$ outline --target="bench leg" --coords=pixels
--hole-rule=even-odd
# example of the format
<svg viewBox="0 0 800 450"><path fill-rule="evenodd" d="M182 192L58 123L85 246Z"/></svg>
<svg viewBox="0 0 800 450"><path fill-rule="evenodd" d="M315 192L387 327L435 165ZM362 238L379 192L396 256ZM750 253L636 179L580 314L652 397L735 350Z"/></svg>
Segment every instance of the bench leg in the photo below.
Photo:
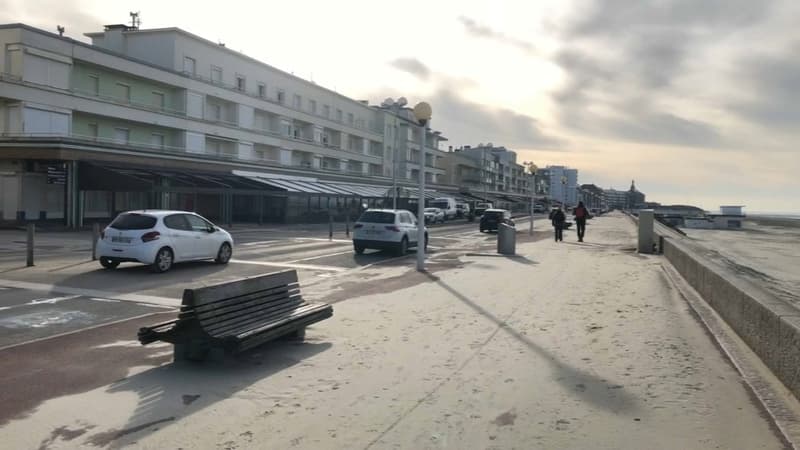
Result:
<svg viewBox="0 0 800 450"><path fill-rule="evenodd" d="M286 334L280 338L282 339L287 340L304 340L306 334L306 330L304 326L303 327Z"/></svg>
<svg viewBox="0 0 800 450"><path fill-rule="evenodd" d="M209 346L204 342L189 342L174 344L174 354L173 359L175 362L184 361L202 361L206 358L210 351Z"/></svg>
<svg viewBox="0 0 800 450"><path fill-rule="evenodd" d="M225 360L225 349L220 347L212 347L209 351L207 356L208 360L209 360L215 363L223 363Z"/></svg>

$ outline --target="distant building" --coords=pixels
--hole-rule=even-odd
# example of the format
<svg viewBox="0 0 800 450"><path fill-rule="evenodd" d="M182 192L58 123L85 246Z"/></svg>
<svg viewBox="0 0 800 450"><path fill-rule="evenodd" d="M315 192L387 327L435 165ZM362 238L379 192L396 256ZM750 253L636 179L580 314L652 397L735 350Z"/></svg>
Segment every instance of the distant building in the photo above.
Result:
<svg viewBox="0 0 800 450"><path fill-rule="evenodd" d="M604 191L609 209L626 209L628 206L628 191L621 191L611 188Z"/></svg>
<svg viewBox="0 0 800 450"><path fill-rule="evenodd" d="M635 182L632 180L630 189L627 194L628 196L628 209L640 209L645 207L645 194L637 190L635 186Z"/></svg>
<svg viewBox="0 0 800 450"><path fill-rule="evenodd" d="M549 177L548 197L552 200L559 203L565 203L567 207L577 205L578 199L577 183L578 181L578 170L563 166L547 166Z"/></svg>
<svg viewBox="0 0 800 450"><path fill-rule="evenodd" d="M607 202L605 192L603 189L593 184L584 184L579 187L579 201L583 201L585 206L590 209L594 209L603 210L607 209Z"/></svg>

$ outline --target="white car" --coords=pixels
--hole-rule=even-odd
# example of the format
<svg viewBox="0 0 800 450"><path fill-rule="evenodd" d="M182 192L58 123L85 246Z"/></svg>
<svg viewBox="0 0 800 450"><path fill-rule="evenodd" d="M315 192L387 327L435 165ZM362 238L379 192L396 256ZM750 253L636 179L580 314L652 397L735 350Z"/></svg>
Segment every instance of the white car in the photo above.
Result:
<svg viewBox="0 0 800 450"><path fill-rule="evenodd" d="M96 254L102 266L107 269L114 269L122 262L137 262L151 265L154 272L164 272L170 269L174 263L188 261L213 259L220 264L226 264L231 258L233 250L233 240L230 234L199 215L185 211L141 210L121 213L102 231L97 244Z"/></svg>
<svg viewBox="0 0 800 450"><path fill-rule="evenodd" d="M362 254L366 248L395 250L400 256L406 253L409 247L415 247L418 241L417 236L418 231L417 222L413 214L407 210L375 209L369 209L362 214L353 226L353 246L356 254ZM427 248L428 236L426 229L425 234L425 248Z"/></svg>
<svg viewBox="0 0 800 450"><path fill-rule="evenodd" d="M434 223L444 223L445 219L445 215L444 211L438 208L425 208L424 211L425 222L433 224Z"/></svg>

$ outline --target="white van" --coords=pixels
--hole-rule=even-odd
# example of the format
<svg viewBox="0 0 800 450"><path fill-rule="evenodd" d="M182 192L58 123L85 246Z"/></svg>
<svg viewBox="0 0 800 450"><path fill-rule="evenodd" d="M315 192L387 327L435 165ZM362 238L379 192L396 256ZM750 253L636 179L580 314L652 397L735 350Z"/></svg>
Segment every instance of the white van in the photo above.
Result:
<svg viewBox="0 0 800 450"><path fill-rule="evenodd" d="M430 202L429 206L441 209L445 215L445 220L456 219L458 211L456 204L456 200L451 197L442 197L440 198L436 198Z"/></svg>

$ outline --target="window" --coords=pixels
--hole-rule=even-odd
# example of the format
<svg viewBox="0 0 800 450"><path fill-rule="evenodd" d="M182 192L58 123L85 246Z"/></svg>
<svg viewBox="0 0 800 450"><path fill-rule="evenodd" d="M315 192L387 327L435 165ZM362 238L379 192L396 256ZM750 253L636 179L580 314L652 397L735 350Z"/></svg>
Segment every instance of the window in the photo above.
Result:
<svg viewBox="0 0 800 450"><path fill-rule="evenodd" d="M211 65L211 81L212 83L221 84L222 82L222 68L215 66Z"/></svg>
<svg viewBox="0 0 800 450"><path fill-rule="evenodd" d="M125 100L126 102L130 102L131 99L130 94L131 94L129 85L122 83L116 83L118 98Z"/></svg>
<svg viewBox="0 0 800 450"><path fill-rule="evenodd" d="M90 137L96 139L98 136L98 124L94 123L89 123L88 125L87 123L88 134Z"/></svg>
<svg viewBox="0 0 800 450"><path fill-rule="evenodd" d="M285 91L281 89L277 91L277 99L278 103L283 104L284 104L285 100Z"/></svg>
<svg viewBox="0 0 800 450"><path fill-rule="evenodd" d="M188 223L183 214L177 214L168 216L163 219L164 225L168 228L178 230L182 230L187 231L191 229Z"/></svg>
<svg viewBox="0 0 800 450"><path fill-rule="evenodd" d="M302 98L300 95L296 94L295 94L293 98L293 104L294 108L299 109L301 109L302 103Z"/></svg>
<svg viewBox="0 0 800 450"><path fill-rule="evenodd" d="M186 56L184 58L184 65L183 69L184 73L186 73L192 76L196 75L196 60L190 57Z"/></svg>
<svg viewBox="0 0 800 450"><path fill-rule="evenodd" d="M309 109L312 115L317 113L317 104L315 100L309 100Z"/></svg>
<svg viewBox="0 0 800 450"><path fill-rule="evenodd" d="M243 92L246 90L246 80L244 76L236 74L236 89Z"/></svg>
<svg viewBox="0 0 800 450"><path fill-rule="evenodd" d="M211 106L210 104L211 119L214 120L221 120L222 114L221 109L221 105L216 104L212 104Z"/></svg>
<svg viewBox="0 0 800 450"><path fill-rule="evenodd" d="M330 118L330 106L328 105L323 105L323 116L326 118Z"/></svg>
<svg viewBox="0 0 800 450"><path fill-rule="evenodd" d="M90 93L94 95L99 95L99 76L97 75L88 75Z"/></svg>
<svg viewBox="0 0 800 450"><path fill-rule="evenodd" d="M258 83L258 96L262 98L265 98L266 96L266 85L263 83Z"/></svg>
<svg viewBox="0 0 800 450"><path fill-rule="evenodd" d="M123 144L129 144L129 130L125 128L115 128L114 139L116 143Z"/></svg>
<svg viewBox="0 0 800 450"><path fill-rule="evenodd" d="M151 146L158 148L163 148L164 146L165 141L165 137L163 134L153 133L151 136Z"/></svg>
<svg viewBox="0 0 800 450"><path fill-rule="evenodd" d="M165 98L164 93L162 93L157 91L153 91L152 94L152 103L156 108L163 109L165 106Z"/></svg>
<svg viewBox="0 0 800 450"><path fill-rule="evenodd" d="M343 118L343 113L341 109L337 109L336 112L336 119L338 122L342 122Z"/></svg>
<svg viewBox="0 0 800 450"><path fill-rule="evenodd" d="M147 229L155 227L157 220L155 217L136 213L126 213L118 216L108 227L120 230L138 230Z"/></svg>
<svg viewBox="0 0 800 450"><path fill-rule="evenodd" d="M348 113L347 117L347 121L348 125L353 126L354 124L354 117L352 113Z"/></svg>
<svg viewBox="0 0 800 450"><path fill-rule="evenodd" d="M212 225L199 217L191 214L184 215L187 220L192 231L200 231L205 232L211 229Z"/></svg>

